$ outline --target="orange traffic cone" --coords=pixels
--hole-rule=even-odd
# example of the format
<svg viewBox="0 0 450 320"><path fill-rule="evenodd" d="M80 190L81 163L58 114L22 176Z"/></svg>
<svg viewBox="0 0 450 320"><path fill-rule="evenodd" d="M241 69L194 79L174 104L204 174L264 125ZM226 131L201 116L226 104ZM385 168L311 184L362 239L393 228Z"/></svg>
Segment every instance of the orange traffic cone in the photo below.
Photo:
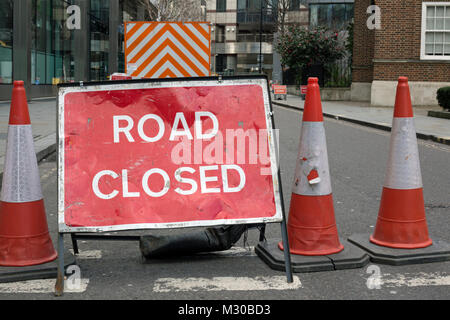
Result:
<svg viewBox="0 0 450 320"><path fill-rule="evenodd" d="M303 116L298 158L292 194L287 228L289 248L292 255L291 263L293 272L310 272L329 271L364 267L369 261L369 255L358 247L339 238L335 218L329 169L328 158L320 92L317 78L309 78ZM274 270L284 270L285 262L284 244L276 239L270 240L263 239L255 248L257 255Z"/></svg>
<svg viewBox="0 0 450 320"><path fill-rule="evenodd" d="M372 262L391 265L403 265L418 264L450 260L450 244L442 239L434 238L433 242L429 236L425 213L422 182L416 134L414 126L413 112L408 81L407 77L400 77L398 83L390 142L389 160L383 188L377 223L373 235L363 234L355 234L349 237L348 241L368 253Z"/></svg>
<svg viewBox="0 0 450 320"><path fill-rule="evenodd" d="M26 95L23 81L15 81L13 90L9 122L6 156L0 200L0 266L11 266L20 267L41 264L55 260L57 256L49 234L36 157Z"/></svg>
<svg viewBox="0 0 450 320"><path fill-rule="evenodd" d="M288 225L288 234L291 253L301 255L314 256L336 254L345 248L340 242L336 225L330 179L325 132L323 122L322 106L320 96L320 91L317 78L309 78L303 117L298 159L290 206ZM283 249L282 242L278 246Z"/></svg>
<svg viewBox="0 0 450 320"><path fill-rule="evenodd" d="M421 173L418 150L408 79L400 76L398 83L391 136L388 167L385 179L377 223L374 233L369 240L378 245L394 248L415 249L429 246L433 243L429 236L425 213Z"/></svg>

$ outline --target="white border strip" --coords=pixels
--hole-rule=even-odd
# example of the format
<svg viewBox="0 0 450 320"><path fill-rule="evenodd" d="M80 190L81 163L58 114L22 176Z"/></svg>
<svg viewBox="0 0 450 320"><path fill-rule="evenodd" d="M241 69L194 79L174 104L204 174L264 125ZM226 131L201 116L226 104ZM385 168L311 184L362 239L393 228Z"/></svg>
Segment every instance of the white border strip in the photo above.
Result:
<svg viewBox="0 0 450 320"><path fill-rule="evenodd" d="M90 85L71 87L63 87L59 88L58 99L58 149L59 153L58 162L58 224L60 233L85 232L100 232L119 231L143 229L161 229L194 227L243 224L270 223L281 222L283 219L281 203L280 186L280 182L278 178L278 163L276 155L275 140L267 81L263 79L232 79L219 82L215 80L203 80L155 82L129 83ZM64 103L65 95L74 92L92 92L122 90L148 89L155 88L203 87L222 86L243 86L246 85L258 85L262 88L268 135L268 141L271 164L271 168L276 212L272 217L241 219L206 220L170 223L152 223L130 224L110 226L70 227L65 224L64 215L65 210L64 203L65 190L64 185L64 165L65 161L64 148Z"/></svg>

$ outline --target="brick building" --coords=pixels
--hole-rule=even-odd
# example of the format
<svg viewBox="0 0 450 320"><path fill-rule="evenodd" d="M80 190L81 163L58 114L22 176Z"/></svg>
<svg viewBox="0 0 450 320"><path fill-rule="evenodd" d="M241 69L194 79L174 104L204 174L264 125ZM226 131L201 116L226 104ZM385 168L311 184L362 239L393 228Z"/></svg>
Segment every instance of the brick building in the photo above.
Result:
<svg viewBox="0 0 450 320"><path fill-rule="evenodd" d="M436 92L439 87L450 85L450 1L396 0L357 0L354 6L354 35L352 100L359 101L370 101L373 106L394 106L396 84L399 76L405 76L409 78L413 105L437 105ZM371 14L368 9L373 4L380 8L381 27L377 29L368 28L367 22Z"/></svg>

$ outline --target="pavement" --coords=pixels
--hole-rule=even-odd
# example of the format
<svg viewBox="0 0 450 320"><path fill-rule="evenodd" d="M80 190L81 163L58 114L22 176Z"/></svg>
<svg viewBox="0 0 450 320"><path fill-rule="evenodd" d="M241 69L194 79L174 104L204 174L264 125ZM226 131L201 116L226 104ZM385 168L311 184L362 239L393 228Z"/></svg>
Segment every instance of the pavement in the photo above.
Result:
<svg viewBox="0 0 450 320"><path fill-rule="evenodd" d="M324 117L351 122L388 131L390 132L393 114L393 108L384 107L370 107L368 103L347 101L322 101ZM29 109L33 132L35 149L37 156L38 162L56 150L56 117L57 113L56 104L56 98L42 98L29 101ZM436 107L419 107L414 109L416 130L418 138L426 140L432 140L439 143L450 145L450 120L430 117L427 116L428 110L439 110L442 108ZM4 160L5 155L10 103L1 101L0 107L0 182L2 177ZM286 100L276 100L272 99L272 104L294 109L303 110L304 106L304 101L298 96L292 95L288 95Z"/></svg>
<svg viewBox="0 0 450 320"><path fill-rule="evenodd" d="M322 103L324 116L338 120L347 121L383 130L390 131L392 126L393 111L393 107L371 107L369 103L348 101L323 101ZM414 107L415 123L416 131L418 138L446 144L450 146L450 127L449 119L444 119L426 116L429 110L436 111L443 109L435 105L431 107ZM292 95L288 95L286 100L272 100L273 104L303 110L305 101L298 96Z"/></svg>
<svg viewBox="0 0 450 320"><path fill-rule="evenodd" d="M56 108L56 98L47 98L43 99L37 99L28 102L34 140L35 150L37 156L38 162L56 150L56 117L57 113ZM9 118L10 108L10 102L1 102L0 107L0 182L3 174L6 150L7 136Z"/></svg>

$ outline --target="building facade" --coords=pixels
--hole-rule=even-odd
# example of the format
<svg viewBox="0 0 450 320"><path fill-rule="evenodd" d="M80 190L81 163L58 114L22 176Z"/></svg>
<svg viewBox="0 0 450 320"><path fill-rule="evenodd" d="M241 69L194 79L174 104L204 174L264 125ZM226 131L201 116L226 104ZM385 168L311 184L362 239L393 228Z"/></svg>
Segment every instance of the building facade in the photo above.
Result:
<svg viewBox="0 0 450 320"><path fill-rule="evenodd" d="M123 21L140 21L149 20L148 13L140 0L0 0L0 100L9 100L12 92L12 81L17 80L24 80L28 98L55 96L57 89L56 84L64 82L95 81L106 80L109 75L115 72L125 72ZM202 20L211 22L212 38L211 70L213 74L238 74L259 73L261 69L271 78L273 69L281 66L274 50L274 32L280 22L279 11L279 4L286 1L289 5L286 10L286 25L295 23L306 26L326 25L331 28L338 28L353 17L353 0L199 0L199 6L207 8ZM73 20L78 13L79 19Z"/></svg>
<svg viewBox="0 0 450 320"><path fill-rule="evenodd" d="M323 25L333 29L340 29L353 19L353 6L354 0L227 0L207 0L207 21L212 22L212 73L237 74L250 73L254 72L259 73L260 69L271 78L272 73L279 63L279 58L274 51L275 35L277 28L282 24L288 25L293 24L301 25L305 27ZM285 12L285 19L281 17Z"/></svg>
<svg viewBox="0 0 450 320"><path fill-rule="evenodd" d="M436 91L441 87L450 85L450 1L434 1L412 0L405 1L389 0L357 0L355 4L353 68L352 100L370 101L372 106L393 106L395 99L395 90L398 76L408 76L410 83L413 105L436 105ZM368 9L372 4L378 6L381 20L380 28L369 28L366 23L372 13L367 13Z"/></svg>
<svg viewBox="0 0 450 320"><path fill-rule="evenodd" d="M57 93L55 84L63 82L105 80L112 72L124 72L123 21L145 20L145 10L137 1L125 0L0 0L0 100L9 100L12 92L12 81L17 80L24 80L28 98L53 96ZM73 19L79 14L79 21Z"/></svg>

